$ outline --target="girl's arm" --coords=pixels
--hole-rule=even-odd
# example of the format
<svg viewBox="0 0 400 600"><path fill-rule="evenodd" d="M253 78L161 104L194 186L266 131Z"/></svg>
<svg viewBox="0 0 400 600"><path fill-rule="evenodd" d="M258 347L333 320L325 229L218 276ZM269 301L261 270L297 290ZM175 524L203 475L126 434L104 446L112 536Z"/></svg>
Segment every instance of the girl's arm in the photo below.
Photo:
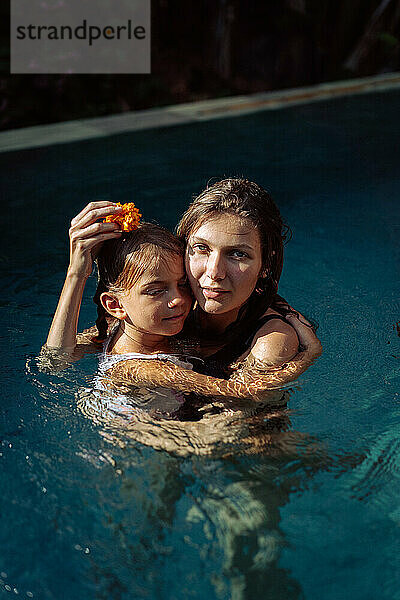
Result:
<svg viewBox="0 0 400 600"><path fill-rule="evenodd" d="M107 372L116 386L143 385L150 387L168 387L184 393L193 392L203 396L238 398L258 400L270 400L277 396L271 392L294 380L310 366L321 353L321 345L311 328L303 323L293 315L289 317L305 350L279 369L271 370L271 367L250 355L228 380L220 379L183 369L172 363L160 361L127 361L121 362Z"/></svg>
<svg viewBox="0 0 400 600"><path fill-rule="evenodd" d="M93 266L93 262L100 249L103 242L107 240L119 237L121 233L119 225L115 223L102 223L96 221L111 214L118 214L122 209L115 204L107 201L89 203L71 222L71 226L69 230L70 246L70 260L65 281L47 338L46 348L59 350L66 354L73 355L77 342L77 325L84 288Z"/></svg>

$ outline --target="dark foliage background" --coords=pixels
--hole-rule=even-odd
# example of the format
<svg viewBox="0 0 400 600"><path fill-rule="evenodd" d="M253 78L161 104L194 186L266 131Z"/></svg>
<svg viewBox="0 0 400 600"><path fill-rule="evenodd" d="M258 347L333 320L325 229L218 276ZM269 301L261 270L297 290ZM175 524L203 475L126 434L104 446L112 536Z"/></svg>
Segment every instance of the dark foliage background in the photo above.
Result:
<svg viewBox="0 0 400 600"><path fill-rule="evenodd" d="M109 114L207 98L284 88L400 70L400 0L198 0L152 0L152 75L9 75L9 4L3 1L0 5L0 129L4 129Z"/></svg>

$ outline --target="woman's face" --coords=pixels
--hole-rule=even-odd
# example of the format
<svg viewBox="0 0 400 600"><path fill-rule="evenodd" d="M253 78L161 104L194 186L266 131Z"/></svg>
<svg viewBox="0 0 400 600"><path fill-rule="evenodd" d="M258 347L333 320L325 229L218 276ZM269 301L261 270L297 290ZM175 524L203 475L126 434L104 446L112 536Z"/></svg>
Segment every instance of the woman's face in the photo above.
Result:
<svg viewBox="0 0 400 600"><path fill-rule="evenodd" d="M251 221L232 214L225 213L211 217L190 235L187 246L185 258L185 266L193 293L199 305L206 313L215 315L231 313L231 322L235 320L241 306L247 301L254 289L260 274L262 263L262 256L260 238L257 230Z"/></svg>

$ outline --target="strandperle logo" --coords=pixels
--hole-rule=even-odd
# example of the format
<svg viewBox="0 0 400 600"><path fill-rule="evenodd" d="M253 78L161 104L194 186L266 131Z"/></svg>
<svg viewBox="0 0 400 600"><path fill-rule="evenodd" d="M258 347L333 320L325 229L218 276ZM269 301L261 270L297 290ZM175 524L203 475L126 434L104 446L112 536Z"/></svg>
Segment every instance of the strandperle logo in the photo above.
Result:
<svg viewBox="0 0 400 600"><path fill-rule="evenodd" d="M123 25L99 27L95 25L88 25L87 21L85 18L82 24L74 28L68 25L55 26L39 25L30 24L26 26L21 25L17 26L17 40L42 40L46 39L51 40L71 40L75 39L80 40L87 40L90 46L97 40L102 39L111 40L116 39L121 40L124 36L129 40L135 39L142 40L146 38L146 29L142 26L133 26L131 19L129 19L126 25Z"/></svg>
<svg viewBox="0 0 400 600"><path fill-rule="evenodd" d="M100 73L150 73L150 0L80 0L11 0L11 73L77 73L81 74Z"/></svg>

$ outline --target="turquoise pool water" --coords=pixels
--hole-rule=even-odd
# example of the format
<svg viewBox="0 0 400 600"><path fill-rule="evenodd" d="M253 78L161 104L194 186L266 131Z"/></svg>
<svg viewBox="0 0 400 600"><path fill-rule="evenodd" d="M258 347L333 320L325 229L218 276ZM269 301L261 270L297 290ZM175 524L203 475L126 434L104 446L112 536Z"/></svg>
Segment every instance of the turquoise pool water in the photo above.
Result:
<svg viewBox="0 0 400 600"><path fill-rule="evenodd" d="M400 185L398 146L400 92L387 92L348 98L237 118L120 135L100 140L1 154L2 189L1 286L2 378L0 472L1 476L0 593L48 600L215 599L246 598L328 600L394 600L399 598L399 497L400 287L399 283ZM146 217L173 227L193 194L201 190L209 178L242 174L270 189L294 234L287 248L280 293L319 323L324 355L294 384L289 403L291 428L272 448L252 456L235 447L209 456L178 456L123 437L92 421L77 408L76 392L89 382L97 364L94 356L55 376L39 372L34 359L46 335L67 264L67 223L87 201L98 198L137 202ZM88 295L82 309L81 326L93 322L93 306Z"/></svg>

